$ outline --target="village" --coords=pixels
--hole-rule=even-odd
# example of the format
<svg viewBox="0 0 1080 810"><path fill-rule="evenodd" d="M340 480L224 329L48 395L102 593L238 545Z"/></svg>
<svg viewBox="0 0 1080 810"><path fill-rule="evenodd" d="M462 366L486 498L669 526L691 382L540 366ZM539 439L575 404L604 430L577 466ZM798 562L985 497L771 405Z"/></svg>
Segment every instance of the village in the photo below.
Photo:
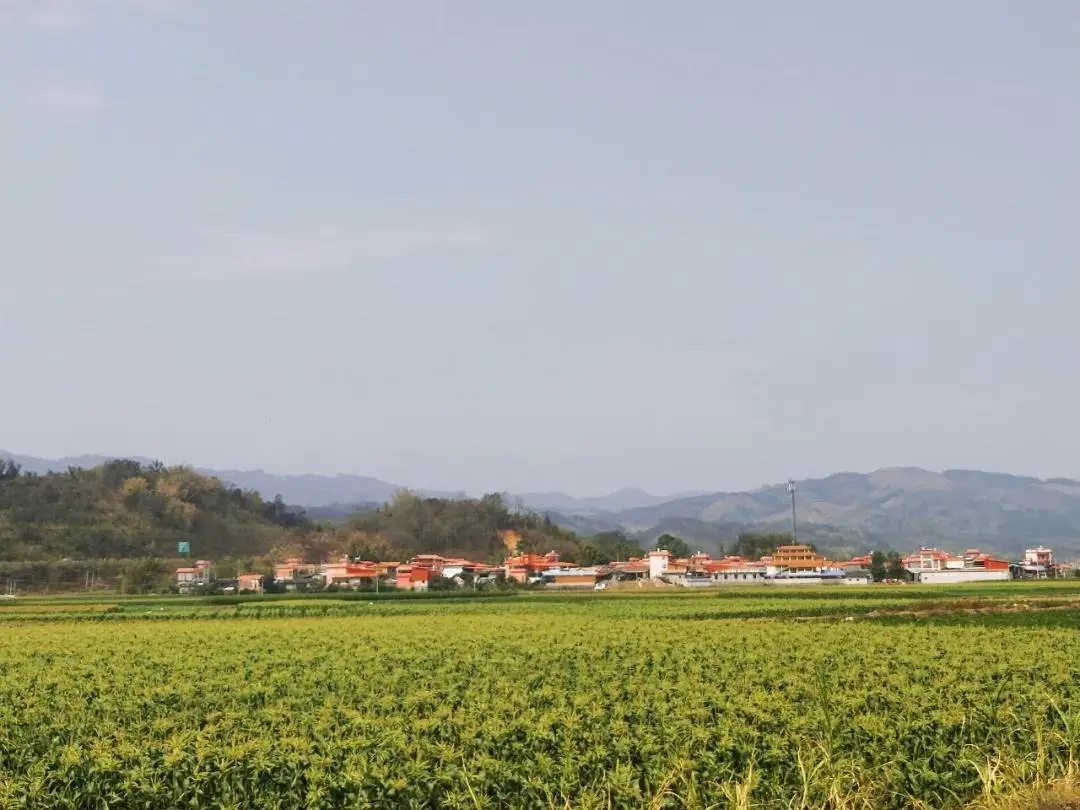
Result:
<svg viewBox="0 0 1080 810"><path fill-rule="evenodd" d="M273 574L241 573L234 579L215 579L212 561L204 560L176 569L176 591L189 594L209 591L262 593L270 588L285 591L360 589L415 591L514 585L567 590L599 590L653 587L721 587L727 585L789 586L794 585L866 585L872 582L870 553L839 562L827 560L807 544L780 545L773 553L752 561L735 555L714 559L702 552L678 559L665 549L655 549L640 557L585 568L561 561L558 553L511 553L500 566L434 554L418 554L404 562L342 559L317 565L293 557L275 566ZM1012 562L972 548L956 554L933 548L923 548L903 558L904 581L926 584L950 584L1017 579L1044 579L1072 575L1073 566L1054 562L1053 550L1041 546L1025 550L1022 560Z"/></svg>

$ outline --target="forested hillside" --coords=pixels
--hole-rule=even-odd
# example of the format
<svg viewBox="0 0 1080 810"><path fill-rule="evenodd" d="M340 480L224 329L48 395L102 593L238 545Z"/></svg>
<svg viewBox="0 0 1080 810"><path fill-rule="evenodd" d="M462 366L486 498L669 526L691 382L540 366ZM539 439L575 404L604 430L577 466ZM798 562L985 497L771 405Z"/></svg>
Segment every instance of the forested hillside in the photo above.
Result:
<svg viewBox="0 0 1080 810"><path fill-rule="evenodd" d="M955 549L976 546L1014 558L1030 545L1049 544L1064 558L1080 555L1080 481L1063 478L1046 479L966 470L948 470L938 473L915 468L883 468L870 473L838 473L821 479L797 480L798 536L838 559L877 548L911 549L925 544ZM551 522L579 537L619 533L646 547L665 532L681 536L702 550L717 554L741 533L787 531L790 524L790 499L785 483L745 491L702 493L668 499L630 488L601 497L579 499L559 493L509 494L503 502L518 512L529 510L548 516ZM220 472L197 469L193 471L223 482L224 489L244 497L260 491L261 499L251 512L262 516L266 500L282 492L285 502L306 507L313 522L342 525L356 512L368 512L392 500L401 487L366 476L273 475L259 472ZM75 457L53 460L24 456L14 457L26 471L41 473L66 466L104 465L104 457ZM477 504L460 493L420 491L416 495L432 504L456 500ZM483 552L488 546L473 537L465 546ZM158 466L143 460L143 470ZM40 545L31 537L30 549ZM260 543L239 544L247 549ZM12 456L0 449L0 458Z"/></svg>
<svg viewBox="0 0 1080 810"><path fill-rule="evenodd" d="M581 539L542 516L511 510L498 493L475 499L433 498L402 492L385 505L360 511L335 527L314 523L300 510L291 509L279 498L267 502L256 492L239 489L187 468L117 459L93 468L46 474L23 473L15 462L0 461L0 560L27 562L176 557L177 542L189 541L193 555L219 560L275 558L298 554L315 563L346 554L369 559L407 559L418 553L432 553L500 563L510 551L537 552L558 551L565 559L594 564L642 553L642 547L617 532Z"/></svg>
<svg viewBox="0 0 1080 810"><path fill-rule="evenodd" d="M416 554L432 553L500 564L511 552L558 552L563 559L584 564L602 563L644 553L640 545L616 532L581 538L546 517L510 509L500 494L493 493L478 499L453 499L424 497L401 491L390 503L358 512L332 530L316 531L293 538L291 547L279 551L298 554L314 562L341 554L372 560L405 560Z"/></svg>
<svg viewBox="0 0 1080 810"><path fill-rule="evenodd" d="M279 499L267 502L259 494L225 485L217 479L199 475L189 468L125 461L111 461L91 469L72 468L62 473L24 474L14 462L0 460L0 560L93 559L175 555L178 541L189 541L193 553L199 556L264 554L288 540L290 534L311 528L303 513L291 510Z"/></svg>
<svg viewBox="0 0 1080 810"><path fill-rule="evenodd" d="M0 460L0 562L40 562L176 558L178 541L190 542L192 555L249 565L298 554L315 563L343 555L378 560L404 560L421 552L500 563L509 551L557 551L564 560L590 565L640 554L666 535L682 538L690 549L716 554L735 551L737 538L786 529L788 517L782 498L770 489L741 495L700 496L613 515L544 515L525 511L495 492L478 499L426 497L402 490L387 504L363 507L347 518L325 523L315 521L278 497L272 500L186 468L116 459L90 469L71 468L61 473L25 473L13 462ZM814 543L834 560L877 548L908 548L920 542L941 542L923 525L909 532L883 533L841 529L818 521L844 493L833 492L838 481L870 501L912 499L901 485L926 497L956 499L955 512L940 506L938 516L962 514L959 501L973 485L988 493L992 484L1006 493L984 505L1008 516L1014 529L1024 515L1041 515L1076 498L1074 482L1038 482L1018 479L969 481L976 474L940 476L906 471L868 477L881 486L868 488L861 476L843 476L802 485L799 539ZM1042 513L1022 506L1034 491L1042 498ZM956 531L954 536L969 542L975 534ZM975 535L993 549L994 536ZM1055 546L1067 552L1071 546L1058 537Z"/></svg>

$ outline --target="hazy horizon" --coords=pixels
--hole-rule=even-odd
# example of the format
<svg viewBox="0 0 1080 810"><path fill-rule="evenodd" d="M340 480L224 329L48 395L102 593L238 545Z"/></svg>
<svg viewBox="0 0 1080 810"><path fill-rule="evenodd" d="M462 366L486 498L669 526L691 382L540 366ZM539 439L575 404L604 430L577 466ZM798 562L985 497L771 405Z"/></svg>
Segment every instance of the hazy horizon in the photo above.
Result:
<svg viewBox="0 0 1080 810"><path fill-rule="evenodd" d="M513 5L477 0L362 5L349 0L0 0L0 287L0 447L30 456L136 455L218 469L358 474L432 490L604 493L631 485L653 493L747 490L768 482L899 465L1080 478L1080 434L1070 428L1080 389L1071 355L1078 340L1080 181L1080 4L966 0L924 7L827 0L809 6L631 0Z"/></svg>
<svg viewBox="0 0 1080 810"><path fill-rule="evenodd" d="M247 466L223 468L190 460L162 459L135 453L124 455L101 453L64 454L56 457L47 457L32 453L19 452L0 444L0 460L10 455L20 458L33 458L46 461L109 458L151 459L170 465L183 465L198 469L209 470L219 473L262 473L275 476L297 476L312 475L324 477L356 476L376 479L412 490L432 492L462 492L474 498L489 492L508 492L514 495L562 495L581 500L602 497L626 490L640 490L651 496L675 498L722 492L748 492L784 485L789 479L785 477L723 489L694 487L671 491L657 491L629 482L601 491L579 491L570 489L520 490L512 491L505 487L472 490L446 482L427 483L389 480L373 472L338 470L327 471L271 469ZM818 480L835 475L864 475L893 470L916 469L938 475L953 471L969 471L1047 480L1059 478L1077 479L1065 476L1027 471L1001 470L977 470L961 467L928 468L915 465L886 465L865 469L837 470L796 480Z"/></svg>

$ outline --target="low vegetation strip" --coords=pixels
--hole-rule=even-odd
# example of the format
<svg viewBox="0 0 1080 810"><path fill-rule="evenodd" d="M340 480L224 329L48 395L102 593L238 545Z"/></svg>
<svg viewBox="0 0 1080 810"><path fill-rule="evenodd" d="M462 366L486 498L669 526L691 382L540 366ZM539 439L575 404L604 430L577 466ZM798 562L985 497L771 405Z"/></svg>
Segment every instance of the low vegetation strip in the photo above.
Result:
<svg viewBox="0 0 1080 810"><path fill-rule="evenodd" d="M1073 773L1080 753L1080 688L1073 672L1080 642L1075 630L1034 622L1023 630L989 624L785 621L682 621L708 604L740 606L739 600L670 596L370 601L289 600L156 610L175 621L150 621L147 603L121 624L80 622L60 613L50 622L11 621L0 635L0 807L70 808L171 806L540 808L873 807L960 807ZM197 611L258 612L263 621L206 621ZM302 617L293 610L339 608L369 613ZM803 609L813 595L771 600L771 604ZM743 601L768 616L769 599Z"/></svg>
<svg viewBox="0 0 1080 810"><path fill-rule="evenodd" d="M1061 613L1058 623L1068 622L1080 607L1080 587L1063 588L1027 583L1017 587L969 586L944 592L942 598L932 598L934 588L796 588L768 593L753 587L735 593L715 590L625 594L509 591L477 591L289 594L200 597L61 597L49 599L37 597L0 602L0 622L123 621L129 620L238 619L337 616L410 615L427 612L437 603L440 615L528 615L537 617L573 614L617 622L633 622L645 619L668 619L694 622L729 619L901 621L915 619L959 621L967 617L990 617L1018 613Z"/></svg>

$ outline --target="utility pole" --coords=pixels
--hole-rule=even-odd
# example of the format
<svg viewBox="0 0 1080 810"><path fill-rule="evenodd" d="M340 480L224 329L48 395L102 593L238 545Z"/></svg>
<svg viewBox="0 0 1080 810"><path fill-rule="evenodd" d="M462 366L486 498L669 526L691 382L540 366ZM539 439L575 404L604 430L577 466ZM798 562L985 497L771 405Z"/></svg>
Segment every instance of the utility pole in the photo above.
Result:
<svg viewBox="0 0 1080 810"><path fill-rule="evenodd" d="M792 538L793 544L797 544L796 517L796 486L793 479L789 479L787 486L787 490L790 495L791 503L791 512Z"/></svg>

